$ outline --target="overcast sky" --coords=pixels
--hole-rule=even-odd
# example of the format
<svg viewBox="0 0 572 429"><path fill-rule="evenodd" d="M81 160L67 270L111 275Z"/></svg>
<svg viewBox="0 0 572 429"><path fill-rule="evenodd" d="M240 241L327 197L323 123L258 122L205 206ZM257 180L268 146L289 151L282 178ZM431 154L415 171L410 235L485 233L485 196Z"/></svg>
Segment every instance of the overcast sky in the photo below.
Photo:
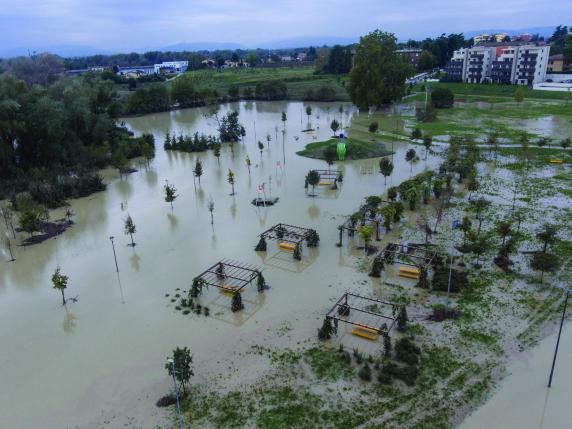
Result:
<svg viewBox="0 0 572 429"><path fill-rule="evenodd" d="M0 0L0 48L26 47L31 48L54 45L86 45L114 51L159 47L182 42L233 42L252 47L274 41L298 38L337 37L356 37L377 28L394 32L399 39L418 38L437 34L495 28L514 29L572 23L559 21L565 19L572 22L572 1L567 0L401 0L114 0Z"/></svg>

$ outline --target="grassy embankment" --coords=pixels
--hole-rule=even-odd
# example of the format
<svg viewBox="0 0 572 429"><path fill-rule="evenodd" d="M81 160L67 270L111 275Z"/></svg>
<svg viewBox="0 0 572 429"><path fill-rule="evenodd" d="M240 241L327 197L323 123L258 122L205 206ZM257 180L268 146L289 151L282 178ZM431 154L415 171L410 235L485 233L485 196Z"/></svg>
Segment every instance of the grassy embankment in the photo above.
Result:
<svg viewBox="0 0 572 429"><path fill-rule="evenodd" d="M348 138L344 141L347 145L345 160L354 160L381 157L391 154L383 143L377 142L369 142L352 138ZM329 140L307 144L305 148L297 153L297 155L303 156L311 158L325 160L325 152L326 148L331 147L335 150L339 141L336 137Z"/></svg>

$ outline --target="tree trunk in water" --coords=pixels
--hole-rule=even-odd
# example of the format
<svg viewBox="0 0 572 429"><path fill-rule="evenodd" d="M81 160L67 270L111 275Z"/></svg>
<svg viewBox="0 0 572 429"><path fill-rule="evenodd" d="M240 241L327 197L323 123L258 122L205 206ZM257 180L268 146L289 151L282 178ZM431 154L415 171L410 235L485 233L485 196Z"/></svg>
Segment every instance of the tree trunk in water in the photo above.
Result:
<svg viewBox="0 0 572 429"><path fill-rule="evenodd" d="M134 243L132 234L130 234L131 242L133 248L135 244Z"/></svg>
<svg viewBox="0 0 572 429"><path fill-rule="evenodd" d="M61 291L62 295L62 297L63 305L67 304L66 303L64 292L63 288Z"/></svg>

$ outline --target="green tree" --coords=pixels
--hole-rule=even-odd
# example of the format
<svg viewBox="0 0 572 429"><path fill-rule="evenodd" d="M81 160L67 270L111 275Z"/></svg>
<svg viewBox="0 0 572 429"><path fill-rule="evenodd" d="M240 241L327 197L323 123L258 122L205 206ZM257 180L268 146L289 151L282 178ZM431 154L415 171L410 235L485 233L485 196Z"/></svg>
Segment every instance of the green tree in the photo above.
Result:
<svg viewBox="0 0 572 429"><path fill-rule="evenodd" d="M536 234L536 238L543 242L543 247L542 252L545 253L547 252L548 246L554 244L557 240L556 233L557 235L557 226L549 224L544 224L540 231Z"/></svg>
<svg viewBox="0 0 572 429"><path fill-rule="evenodd" d="M52 276L52 280L53 288L61 291L63 304L64 306L66 303L65 294L64 292L67 287L68 281L68 276L63 275L60 271L60 268L58 267Z"/></svg>
<svg viewBox="0 0 572 429"><path fill-rule="evenodd" d="M315 196L315 187L320 181L320 174L315 170L310 170L306 178L308 184L312 186L312 192L311 196Z"/></svg>
<svg viewBox="0 0 572 429"><path fill-rule="evenodd" d="M198 178L199 184L200 186L201 182L201 177L203 174L203 169L202 164L199 158L196 159L195 167L193 171L194 176Z"/></svg>
<svg viewBox="0 0 572 429"><path fill-rule="evenodd" d="M171 96L174 101L179 104L180 107L190 107L194 105L200 98L199 94L196 90L193 83L190 75L183 74L172 81L171 86Z"/></svg>
<svg viewBox="0 0 572 429"><path fill-rule="evenodd" d="M285 130L287 118L286 112L285 114L284 110L281 114L281 120L283 124L283 129Z"/></svg>
<svg viewBox="0 0 572 429"><path fill-rule="evenodd" d="M211 217L211 225L215 224L214 223L214 216L213 214L215 206L214 201L210 197L208 204L208 209L210 213Z"/></svg>
<svg viewBox="0 0 572 429"><path fill-rule="evenodd" d="M552 273L556 272L560 268L560 263L559 259L557 255L544 252L535 253L531 261L531 266L534 270L541 271L540 283L543 284L543 278L545 272Z"/></svg>
<svg viewBox="0 0 572 429"><path fill-rule="evenodd" d="M405 332L407 328L407 322L409 321L406 308L403 304L402 306L400 306L397 318L397 327L398 331L403 332Z"/></svg>
<svg viewBox="0 0 572 429"><path fill-rule="evenodd" d="M339 122L335 119L334 118L331 122L330 127L333 132L334 132L334 136L336 136L336 133L340 127L340 126Z"/></svg>
<svg viewBox="0 0 572 429"><path fill-rule="evenodd" d="M425 160L427 160L428 153L432 145L432 138L430 135L426 134L423 138L423 145L425 148L426 149L425 154Z"/></svg>
<svg viewBox="0 0 572 429"><path fill-rule="evenodd" d="M420 129L416 127L412 130L411 135L411 140L414 141L418 140L422 137L422 133Z"/></svg>
<svg viewBox="0 0 572 429"><path fill-rule="evenodd" d="M178 347L173 350L173 361L165 363L165 370L166 368L170 377L174 376L179 383L179 392L182 386L185 396L186 394L186 384L190 382L190 377L194 375L193 368L192 369L193 358L190 351L187 347L181 348Z"/></svg>
<svg viewBox="0 0 572 429"><path fill-rule="evenodd" d="M396 37L392 34L377 30L360 38L360 42L356 47L353 66L349 74L348 93L352 102L361 110L366 110L371 106L378 106L399 100L405 92L405 79L411 75L411 67L396 54Z"/></svg>
<svg viewBox="0 0 572 429"><path fill-rule="evenodd" d="M248 169L249 174L250 176L251 170L251 161L248 155L247 154L245 161L246 165Z"/></svg>
<svg viewBox="0 0 572 429"><path fill-rule="evenodd" d="M324 151L324 157L326 162L328 166L328 171L330 171L331 167L336 159L337 154L336 150L333 146L329 145Z"/></svg>
<svg viewBox="0 0 572 429"><path fill-rule="evenodd" d="M151 159L154 158L155 154L155 150L153 146L147 142L146 142L141 145L141 152L143 157L145 158L147 166L148 168Z"/></svg>
<svg viewBox="0 0 572 429"><path fill-rule="evenodd" d="M358 232L361 238L363 239L364 243L364 247L366 255L367 255L372 236L373 236L374 230L373 225L363 225L359 227Z"/></svg>
<svg viewBox="0 0 572 429"><path fill-rule="evenodd" d="M37 208L33 207L29 207L24 210L19 216L18 221L20 227L23 231L29 233L32 237L34 232L40 230L41 226L41 213Z"/></svg>
<svg viewBox="0 0 572 429"><path fill-rule="evenodd" d="M373 134L374 134L378 131L379 127L379 124L375 121L371 123L370 124L368 127L368 131Z"/></svg>
<svg viewBox="0 0 572 429"><path fill-rule="evenodd" d="M312 114L312 107L308 105L305 110L306 114L308 118L308 123L310 123L310 117Z"/></svg>
<svg viewBox="0 0 572 429"><path fill-rule="evenodd" d="M131 239L131 245L133 248L136 244L133 239L133 234L137 233L136 232L136 226L133 221L132 216L128 215L124 222L124 231L125 235L129 235Z"/></svg>
<svg viewBox="0 0 572 429"><path fill-rule="evenodd" d="M405 158L406 162L409 162L410 164L411 170L412 172L412 164L416 157L416 152L414 149L410 149L406 151Z"/></svg>
<svg viewBox="0 0 572 429"><path fill-rule="evenodd" d="M262 153L264 149L264 146L262 142L260 141L258 141L258 148L260 152L261 160L262 158Z"/></svg>
<svg viewBox="0 0 572 429"><path fill-rule="evenodd" d="M251 52L247 54L246 53L245 60L249 65L251 67L255 67L257 64L258 59L256 54L253 52Z"/></svg>
<svg viewBox="0 0 572 429"><path fill-rule="evenodd" d="M235 187L234 189L235 181L235 176L231 169L228 170L227 180L229 184L230 184L232 188L232 193L229 195L234 196L235 194Z"/></svg>
<svg viewBox="0 0 572 429"><path fill-rule="evenodd" d="M121 178L122 176L124 171L126 170L128 162L127 158L121 148L118 148L112 155L111 160L112 166L117 169L120 175Z"/></svg>
<svg viewBox="0 0 572 429"><path fill-rule="evenodd" d="M394 205L392 204L387 204L380 209L380 214L382 215L383 219L383 224L386 229L388 233L391 229L391 225L396 214L396 209Z"/></svg>
<svg viewBox="0 0 572 429"><path fill-rule="evenodd" d="M436 57L431 52L427 50L423 50L419 56L418 65L418 71L427 71L431 70L438 65L438 61Z"/></svg>
<svg viewBox="0 0 572 429"><path fill-rule="evenodd" d="M560 144L563 149L566 149L570 147L572 142L572 139L569 137L562 140L561 140Z"/></svg>
<svg viewBox="0 0 572 429"><path fill-rule="evenodd" d="M214 144L213 145L213 155L217 158L217 162L220 167L221 146L220 143L216 143Z"/></svg>
<svg viewBox="0 0 572 429"><path fill-rule="evenodd" d="M421 193L418 187L416 186L411 186L406 189L405 194L405 198L409 205L409 210L414 211L421 195Z"/></svg>
<svg viewBox="0 0 572 429"><path fill-rule="evenodd" d="M387 176L388 177L392 174L394 167L394 166L390 159L386 157L383 157L379 162L380 173L384 176L384 185L386 185Z"/></svg>
<svg viewBox="0 0 572 429"><path fill-rule="evenodd" d="M164 186L165 198L165 202L170 203L172 210L173 208L173 204L174 200L178 197L177 192L176 194L177 191L174 185L170 184L167 182Z"/></svg>
<svg viewBox="0 0 572 429"><path fill-rule="evenodd" d="M452 91L448 88L437 88L431 92L431 101L436 108L448 108L453 107L454 103L454 95Z"/></svg>

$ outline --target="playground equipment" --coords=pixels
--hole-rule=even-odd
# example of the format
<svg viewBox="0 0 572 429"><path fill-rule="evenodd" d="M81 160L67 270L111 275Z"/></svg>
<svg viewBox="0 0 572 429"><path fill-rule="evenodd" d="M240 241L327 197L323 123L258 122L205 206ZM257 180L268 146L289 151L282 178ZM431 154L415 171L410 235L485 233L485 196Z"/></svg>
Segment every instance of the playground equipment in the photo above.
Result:
<svg viewBox="0 0 572 429"><path fill-rule="evenodd" d="M419 279L420 275L421 275L421 271L419 268L415 267L410 267L401 266L399 269L398 276L413 279Z"/></svg>
<svg viewBox="0 0 572 429"><path fill-rule="evenodd" d="M283 242L279 242L279 248L282 250L294 252L296 248L297 245L293 243Z"/></svg>

